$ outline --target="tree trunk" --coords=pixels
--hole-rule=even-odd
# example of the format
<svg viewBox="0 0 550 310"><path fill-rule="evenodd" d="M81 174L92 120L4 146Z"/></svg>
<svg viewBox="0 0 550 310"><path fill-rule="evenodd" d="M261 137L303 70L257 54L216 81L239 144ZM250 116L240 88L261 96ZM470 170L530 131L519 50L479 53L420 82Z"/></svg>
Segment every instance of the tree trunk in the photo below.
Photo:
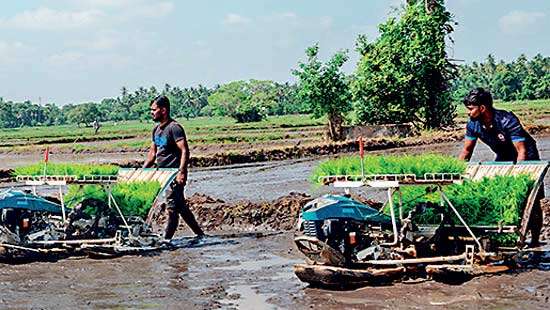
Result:
<svg viewBox="0 0 550 310"><path fill-rule="evenodd" d="M338 113L332 113L328 115L328 134L329 138L333 141L339 141L343 139L342 129L342 125L343 121L342 116Z"/></svg>

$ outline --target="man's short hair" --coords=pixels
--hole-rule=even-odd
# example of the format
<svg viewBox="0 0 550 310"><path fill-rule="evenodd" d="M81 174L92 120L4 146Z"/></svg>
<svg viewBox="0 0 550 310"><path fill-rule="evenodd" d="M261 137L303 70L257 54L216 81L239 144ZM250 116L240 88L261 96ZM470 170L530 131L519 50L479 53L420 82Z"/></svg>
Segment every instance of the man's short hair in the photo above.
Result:
<svg viewBox="0 0 550 310"><path fill-rule="evenodd" d="M159 108L166 108L168 113L170 112L170 102L168 97L163 95L159 95L161 96L158 96L151 101L151 106L154 102Z"/></svg>
<svg viewBox="0 0 550 310"><path fill-rule="evenodd" d="M491 93L483 88L476 88L472 90L465 97L463 101L464 105L467 106L479 106L484 105L489 108L493 108L493 101Z"/></svg>

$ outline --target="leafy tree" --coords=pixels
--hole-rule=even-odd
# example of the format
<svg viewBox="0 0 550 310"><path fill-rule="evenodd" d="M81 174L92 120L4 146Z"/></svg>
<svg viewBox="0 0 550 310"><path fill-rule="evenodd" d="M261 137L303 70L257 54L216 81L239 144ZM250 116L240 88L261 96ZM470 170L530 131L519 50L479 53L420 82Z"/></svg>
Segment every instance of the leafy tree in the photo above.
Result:
<svg viewBox="0 0 550 310"><path fill-rule="evenodd" d="M340 51L333 55L331 59L326 63L322 63L318 58L319 46L317 44L306 49L307 62L299 62L298 69L291 71L298 79L298 99L309 105L315 117L320 117L327 114L328 124L328 134L329 138L336 141L342 139L342 124L344 119L343 115L351 109L351 95L345 74L341 71L342 65L348 60L347 51Z"/></svg>
<svg viewBox="0 0 550 310"><path fill-rule="evenodd" d="M239 122L250 122L262 120L267 114L267 110L273 103L272 82L266 81L251 80L249 81L237 81L231 82L220 87L208 97L208 107L211 114L221 116L229 116L234 118Z"/></svg>
<svg viewBox="0 0 550 310"><path fill-rule="evenodd" d="M87 126L94 121L99 118L99 111L95 103L83 103L85 104L80 104L73 107L68 112L67 116L70 122L78 125L83 124Z"/></svg>
<svg viewBox="0 0 550 310"><path fill-rule="evenodd" d="M422 128L436 128L453 123L456 107L451 102L449 89L451 80L456 77L455 67L450 61L446 52L446 40L453 30L451 14L445 9L443 0L408 0L400 18L393 17L379 26L380 38L369 44L364 36L358 38L357 49L363 56L359 63L352 85L355 113L358 122L375 124L411 122Z"/></svg>
<svg viewBox="0 0 550 310"><path fill-rule="evenodd" d="M57 105L49 103L44 106L43 109L44 120L43 123L45 125L58 125L65 124L66 122L66 117L62 112L60 108Z"/></svg>
<svg viewBox="0 0 550 310"><path fill-rule="evenodd" d="M12 128L17 126L17 120L15 117L15 115L12 102L5 102L0 96L0 127L3 128Z"/></svg>

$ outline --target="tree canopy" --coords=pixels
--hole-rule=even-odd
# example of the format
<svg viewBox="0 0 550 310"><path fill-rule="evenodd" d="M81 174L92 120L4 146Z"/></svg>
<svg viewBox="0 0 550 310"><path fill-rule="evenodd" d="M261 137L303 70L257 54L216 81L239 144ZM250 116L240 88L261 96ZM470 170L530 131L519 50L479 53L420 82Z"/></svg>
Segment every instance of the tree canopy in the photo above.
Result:
<svg viewBox="0 0 550 310"><path fill-rule="evenodd" d="M342 139L342 125L344 113L350 111L351 107L351 95L346 75L341 70L342 66L348 60L347 51L340 51L335 54L325 63L321 62L318 57L319 48L318 44L306 49L307 61L298 63L298 69L291 71L298 79L298 98L309 106L315 117L320 117L326 115L328 119L328 136L333 140L338 140Z"/></svg>
<svg viewBox="0 0 550 310"><path fill-rule="evenodd" d="M391 17L379 26L380 37L374 41L369 43L365 36L358 37L357 48L362 54L352 85L356 122L374 124L411 122L422 128L436 128L453 123L455 108L449 95L450 81L457 76L455 67L450 61L446 52L446 41L453 30L453 22L451 14L446 10L442 0L408 0L400 17Z"/></svg>
<svg viewBox="0 0 550 310"><path fill-rule="evenodd" d="M476 87L483 87L491 91L494 99L506 101L519 100L550 99L550 57L544 57L540 54L538 54L530 60L525 55L521 55L515 60L507 63L502 60L497 62L491 53L482 63L474 62L470 65L467 64L460 66L459 71L460 78L455 81L454 86L453 97L456 101L460 101L470 90Z"/></svg>

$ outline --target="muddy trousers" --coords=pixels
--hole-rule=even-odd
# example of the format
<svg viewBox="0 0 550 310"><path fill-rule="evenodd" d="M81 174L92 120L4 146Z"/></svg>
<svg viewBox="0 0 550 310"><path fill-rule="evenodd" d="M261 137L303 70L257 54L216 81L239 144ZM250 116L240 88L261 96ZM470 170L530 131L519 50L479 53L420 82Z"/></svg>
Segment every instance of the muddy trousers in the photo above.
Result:
<svg viewBox="0 0 550 310"><path fill-rule="evenodd" d="M204 235L204 233L186 203L184 196L184 186L177 184L174 180L170 185L166 192L166 203L167 219L164 234L164 239L171 239L176 231L179 223L179 215L183 218L186 223L195 234L199 236Z"/></svg>

